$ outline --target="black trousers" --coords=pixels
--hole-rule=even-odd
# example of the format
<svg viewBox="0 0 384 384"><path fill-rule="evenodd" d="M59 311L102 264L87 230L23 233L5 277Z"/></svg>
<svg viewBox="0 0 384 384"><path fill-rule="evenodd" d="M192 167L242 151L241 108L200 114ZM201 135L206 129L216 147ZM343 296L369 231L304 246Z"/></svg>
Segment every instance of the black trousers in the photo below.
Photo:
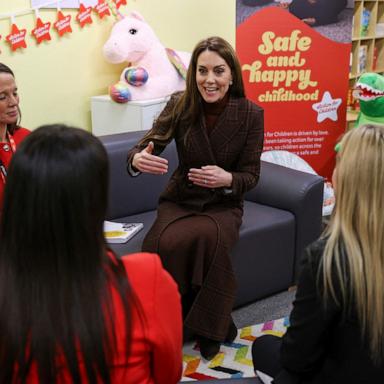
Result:
<svg viewBox="0 0 384 384"><path fill-rule="evenodd" d="M301 382L298 376L292 374L283 369L280 363L280 351L282 339L279 337L271 335L264 335L257 338L252 345L252 358L255 371L260 371L274 378L273 384L297 384Z"/></svg>

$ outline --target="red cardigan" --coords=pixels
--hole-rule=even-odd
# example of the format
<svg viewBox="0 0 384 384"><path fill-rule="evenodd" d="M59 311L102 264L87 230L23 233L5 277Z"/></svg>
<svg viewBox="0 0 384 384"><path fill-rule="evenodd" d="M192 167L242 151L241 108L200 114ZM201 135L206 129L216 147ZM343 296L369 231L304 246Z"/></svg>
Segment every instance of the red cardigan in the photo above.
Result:
<svg viewBox="0 0 384 384"><path fill-rule="evenodd" d="M132 338L131 351L127 362L125 356L125 331L122 304L116 291L112 290L113 303L115 310L114 320L117 343L117 354L110 368L111 382L115 384L175 384L180 381L182 370L182 320L180 298L176 284L171 277L163 268L158 255L147 253L138 253L122 257L131 285L142 308L142 319L136 310L132 310ZM73 383L67 370L63 367L58 380L58 384L68 384ZM32 366L30 377L27 383L38 383L36 366ZM82 378L85 382L86 376L84 368L81 365Z"/></svg>
<svg viewBox="0 0 384 384"><path fill-rule="evenodd" d="M0 159L1 161L4 165L7 170L13 154L12 150L5 151L3 148L3 143L0 143ZM16 146L17 147L20 143L30 132L30 131L24 128L17 128L12 136ZM4 186L5 186L2 178L0 175L0 211L3 204Z"/></svg>

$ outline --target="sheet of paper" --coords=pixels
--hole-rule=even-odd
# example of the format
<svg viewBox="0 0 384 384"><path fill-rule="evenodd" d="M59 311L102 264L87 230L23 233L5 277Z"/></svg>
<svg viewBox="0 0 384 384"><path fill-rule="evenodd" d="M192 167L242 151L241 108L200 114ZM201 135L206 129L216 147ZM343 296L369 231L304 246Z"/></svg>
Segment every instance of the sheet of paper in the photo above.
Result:
<svg viewBox="0 0 384 384"><path fill-rule="evenodd" d="M108 243L125 243L130 239L143 228L143 223L119 223L107 221L104 221L104 235Z"/></svg>

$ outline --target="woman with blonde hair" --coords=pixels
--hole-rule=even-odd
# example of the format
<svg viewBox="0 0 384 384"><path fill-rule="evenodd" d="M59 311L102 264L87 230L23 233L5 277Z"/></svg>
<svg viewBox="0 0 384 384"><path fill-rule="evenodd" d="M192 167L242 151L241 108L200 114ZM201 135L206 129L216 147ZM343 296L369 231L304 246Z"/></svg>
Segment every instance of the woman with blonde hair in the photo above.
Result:
<svg viewBox="0 0 384 384"><path fill-rule="evenodd" d="M283 339L267 336L257 339L253 346L253 357L255 369L275 378L273 383L372 383L381 381L384 376L384 188L384 125L365 125L348 132L341 141L341 147L333 177L336 193L336 204L330 223L323 236L307 249L288 330ZM280 361L277 359L280 348Z"/></svg>

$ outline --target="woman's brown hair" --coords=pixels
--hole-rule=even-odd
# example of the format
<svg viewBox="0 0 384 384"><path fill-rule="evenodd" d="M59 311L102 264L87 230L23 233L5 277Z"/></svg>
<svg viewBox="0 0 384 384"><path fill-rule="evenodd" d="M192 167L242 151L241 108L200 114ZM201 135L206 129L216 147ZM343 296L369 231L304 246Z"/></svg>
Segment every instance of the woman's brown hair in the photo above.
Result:
<svg viewBox="0 0 384 384"><path fill-rule="evenodd" d="M180 95L173 107L174 108L165 109L159 118L155 122L154 127L164 127L163 132L159 135L154 135L151 130L144 136L139 145L147 143L153 139L165 143L169 142L173 136L176 128L182 123L187 126L196 122L201 114L201 96L198 89L196 81L197 62L199 57L202 52L207 51L215 52L222 58L223 58L230 68L232 76L232 83L228 91L232 97L239 98L245 97L244 85L241 72L241 65L233 48L227 41L220 37L214 36L200 41L195 47L193 51L187 73L186 82L186 89Z"/></svg>

